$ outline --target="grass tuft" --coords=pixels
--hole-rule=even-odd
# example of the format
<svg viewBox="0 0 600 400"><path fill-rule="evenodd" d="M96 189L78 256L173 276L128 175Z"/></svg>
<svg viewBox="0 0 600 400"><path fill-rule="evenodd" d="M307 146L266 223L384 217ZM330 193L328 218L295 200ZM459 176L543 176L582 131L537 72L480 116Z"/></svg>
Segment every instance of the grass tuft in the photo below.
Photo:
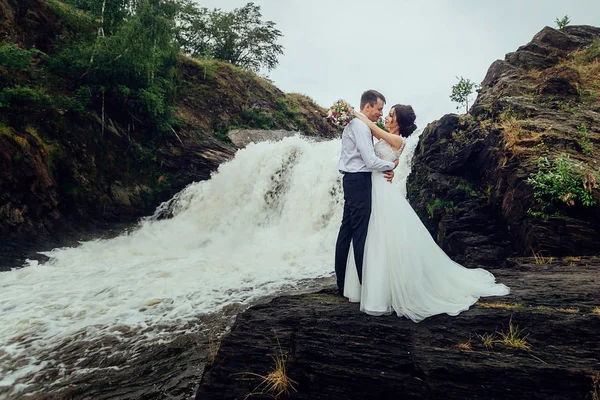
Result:
<svg viewBox="0 0 600 400"><path fill-rule="evenodd" d="M536 252L532 250L532 254L534 259L535 266L536 265L550 264L553 263L554 259L553 257L547 257L543 256L541 252L536 253Z"/></svg>
<svg viewBox="0 0 600 400"><path fill-rule="evenodd" d="M524 308L523 304L519 303L510 304L506 303L495 303L479 302L478 305L484 308L504 309L507 310L519 310Z"/></svg>
<svg viewBox="0 0 600 400"><path fill-rule="evenodd" d="M488 349L492 349L493 345L496 341L496 338L494 334L486 333L477 336L482 340L483 345Z"/></svg>
<svg viewBox="0 0 600 400"><path fill-rule="evenodd" d="M573 262L577 262L581 261L581 259L580 257L568 256L563 258L563 262L568 262L566 263Z"/></svg>
<svg viewBox="0 0 600 400"><path fill-rule="evenodd" d="M461 350L466 351L472 351L472 347L471 340L470 338L468 342L458 344L458 348Z"/></svg>
<svg viewBox="0 0 600 400"><path fill-rule="evenodd" d="M557 310L558 312L574 314L579 313L580 309L578 308L558 308Z"/></svg>
<svg viewBox="0 0 600 400"><path fill-rule="evenodd" d="M260 378L260 383L254 388L255 389L244 398L247 399L252 396L259 395L266 395L276 399L283 395L289 395L291 391L297 392L295 386L298 383L290 378L287 373L287 354L284 354L278 341L278 350L275 356L271 356L275 364L274 369L268 374L266 376L250 372L242 372L241 375L248 375Z"/></svg>
<svg viewBox="0 0 600 400"><path fill-rule="evenodd" d="M591 394L592 400L600 400L600 373L596 373L592 378L592 389Z"/></svg>
<svg viewBox="0 0 600 400"><path fill-rule="evenodd" d="M500 116L500 121L499 125L503 132L503 136L505 144L505 149L514 149L517 142L519 142L523 137L525 133L520 120L515 117L510 110L508 110L503 112Z"/></svg>
<svg viewBox="0 0 600 400"><path fill-rule="evenodd" d="M518 327L512 323L512 317L509 322L508 332L498 332L501 339L500 342L510 347L518 349L529 350L531 349L531 345L526 340L529 335L523 335L523 330Z"/></svg>
<svg viewBox="0 0 600 400"><path fill-rule="evenodd" d="M208 360L210 364L214 364L219 347L219 342L215 336L215 334L211 332L208 339L208 352L209 350Z"/></svg>

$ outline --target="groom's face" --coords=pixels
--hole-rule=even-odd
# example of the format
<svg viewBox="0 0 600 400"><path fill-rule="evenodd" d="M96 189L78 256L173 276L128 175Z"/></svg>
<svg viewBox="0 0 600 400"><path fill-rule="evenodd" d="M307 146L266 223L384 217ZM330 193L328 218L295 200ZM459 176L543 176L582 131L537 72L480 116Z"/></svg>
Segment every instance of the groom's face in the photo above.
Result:
<svg viewBox="0 0 600 400"><path fill-rule="evenodd" d="M372 106L369 104L366 105L364 110L363 113L367 118L374 122L375 122L383 115L383 111L384 103L379 97L376 104Z"/></svg>

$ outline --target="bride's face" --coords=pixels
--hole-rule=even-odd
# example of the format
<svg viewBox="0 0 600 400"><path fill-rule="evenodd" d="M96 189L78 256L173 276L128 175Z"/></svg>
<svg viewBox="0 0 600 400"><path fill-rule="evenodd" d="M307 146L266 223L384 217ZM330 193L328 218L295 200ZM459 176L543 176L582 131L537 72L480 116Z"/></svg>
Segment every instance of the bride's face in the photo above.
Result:
<svg viewBox="0 0 600 400"><path fill-rule="evenodd" d="M398 124L396 118L395 109L391 108L389 113L385 118L384 124L386 129L391 132L396 130L398 128Z"/></svg>

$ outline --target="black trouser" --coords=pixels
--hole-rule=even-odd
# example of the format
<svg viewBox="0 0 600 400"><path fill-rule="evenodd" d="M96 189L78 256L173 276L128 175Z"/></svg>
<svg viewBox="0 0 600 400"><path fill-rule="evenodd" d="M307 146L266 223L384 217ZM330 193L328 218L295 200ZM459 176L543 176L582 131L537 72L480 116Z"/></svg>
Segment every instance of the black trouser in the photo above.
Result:
<svg viewBox="0 0 600 400"><path fill-rule="evenodd" d="M350 245L352 241L356 267L360 283L362 284L362 270L364 250L371 210L371 172L361 172L357 173L345 173L343 177L344 204L343 217L336 244L335 259L335 269L338 288L343 291L345 275Z"/></svg>

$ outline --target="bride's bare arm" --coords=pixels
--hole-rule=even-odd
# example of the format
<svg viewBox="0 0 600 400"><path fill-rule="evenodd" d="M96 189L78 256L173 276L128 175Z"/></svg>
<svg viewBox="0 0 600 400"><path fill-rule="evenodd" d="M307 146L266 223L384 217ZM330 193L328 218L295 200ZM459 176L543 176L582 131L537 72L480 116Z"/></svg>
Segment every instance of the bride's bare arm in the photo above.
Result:
<svg viewBox="0 0 600 400"><path fill-rule="evenodd" d="M404 140L400 135L395 135L388 132L382 129L373 122L367 118L363 115L355 111L355 116L367 124L374 136L379 139L385 141L395 148L400 148Z"/></svg>

